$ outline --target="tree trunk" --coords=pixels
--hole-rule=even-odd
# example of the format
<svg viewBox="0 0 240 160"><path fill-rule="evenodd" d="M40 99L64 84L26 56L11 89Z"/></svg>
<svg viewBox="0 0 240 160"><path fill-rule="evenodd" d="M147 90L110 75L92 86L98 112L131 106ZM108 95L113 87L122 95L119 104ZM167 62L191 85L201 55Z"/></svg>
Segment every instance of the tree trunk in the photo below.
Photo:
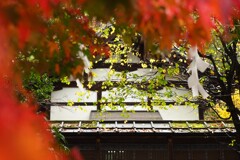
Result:
<svg viewBox="0 0 240 160"><path fill-rule="evenodd" d="M240 159L240 122L238 114L236 111L236 109L231 96L227 96L225 100L226 103L231 114L233 123L235 127L236 131L235 137L236 143L235 147L239 156Z"/></svg>

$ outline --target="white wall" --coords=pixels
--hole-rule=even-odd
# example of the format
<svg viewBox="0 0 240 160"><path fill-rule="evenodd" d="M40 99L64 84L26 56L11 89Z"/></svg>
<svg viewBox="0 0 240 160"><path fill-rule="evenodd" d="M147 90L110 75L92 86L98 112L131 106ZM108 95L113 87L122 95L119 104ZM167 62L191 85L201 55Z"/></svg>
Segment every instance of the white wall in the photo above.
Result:
<svg viewBox="0 0 240 160"><path fill-rule="evenodd" d="M97 110L97 106L51 106L50 115L50 120L88 120L90 116L91 111L93 110ZM56 102L66 102L70 101L77 102L96 102L97 100L97 93L95 92L86 91L86 90L80 87L81 88L62 88L64 89L58 91L54 91L51 96L51 100L53 103ZM172 107L165 107L165 109L158 107L154 107L154 109L159 111L164 121L165 120L197 120L199 119L198 110L188 106L174 106ZM127 111L128 110L145 110L147 109L140 107L142 106L126 106ZM126 98L126 102L137 102L137 99L130 98ZM178 94L184 94L188 91L180 90L176 90L177 95ZM107 92L104 92L103 95L107 96ZM106 107L106 110L110 110L110 108ZM122 110L121 106L117 109ZM86 93L83 95L81 94Z"/></svg>
<svg viewBox="0 0 240 160"><path fill-rule="evenodd" d="M97 109L96 106L53 106L51 107L50 116L50 120L89 120L90 116L91 110L95 110Z"/></svg>
<svg viewBox="0 0 240 160"><path fill-rule="evenodd" d="M161 115L164 121L165 120L199 120L199 116L198 109L194 109L193 107L187 106L174 106L172 107L166 107L166 109L159 109L158 107L154 107L154 109L158 110Z"/></svg>
<svg viewBox="0 0 240 160"><path fill-rule="evenodd" d="M50 116L50 120L89 120L91 111L94 110L98 109L97 108L96 106L53 106L51 107ZM199 118L198 109L193 109L192 107L180 106L173 106L173 107L166 109L159 109L158 107L154 107L155 110L158 110L163 120L198 120ZM126 106L127 110L131 110L135 109L135 110L140 111L147 110L139 106L135 107L131 106ZM112 109L106 108L106 110L110 110ZM119 110L123 110L120 108L119 106Z"/></svg>
<svg viewBox="0 0 240 160"><path fill-rule="evenodd" d="M97 110L97 106L58 106L56 105L52 106L50 112L50 120L88 120L92 110ZM70 102L68 101L75 102L97 102L97 92L89 91L85 90L81 84L80 84L79 88L64 88L61 90L52 92L51 98L51 102ZM199 116L198 115L198 109L193 109L192 107L178 106L172 107L165 107L165 109L158 107L154 107L154 109L159 111L164 121L165 120L197 120ZM131 81L136 81L136 79L131 78L131 74L138 74L138 76L147 77L155 76L156 70L147 68L143 69L139 69L136 71L127 74L128 80ZM103 81L108 79L108 73L110 69L94 69L93 73L95 75L93 78L94 81ZM174 95L180 95L187 94L189 90L173 89ZM159 98L166 100L175 100L174 98L170 98L164 97L164 93L166 93L166 89L162 89L164 90L159 91ZM128 110L147 110L141 106L126 106L125 108ZM140 59L134 55L128 54L128 58L131 59L131 63L139 63ZM130 95L132 96L124 97L126 102L139 102L139 99L135 98L134 99L134 95ZM102 92L102 96L107 98L109 93L110 92L106 91ZM113 75L110 79L115 81L119 78ZM122 108L117 106L118 110L122 110ZM106 107L106 110L112 110L108 107ZM117 54L115 58L120 58ZM140 80L143 78L139 78L139 82ZM145 100L147 102L147 96Z"/></svg>
<svg viewBox="0 0 240 160"><path fill-rule="evenodd" d="M64 89L52 92L51 97L51 102L66 102L70 101L77 102L96 102L97 100L97 93L92 91L88 91L82 88L62 88Z"/></svg>

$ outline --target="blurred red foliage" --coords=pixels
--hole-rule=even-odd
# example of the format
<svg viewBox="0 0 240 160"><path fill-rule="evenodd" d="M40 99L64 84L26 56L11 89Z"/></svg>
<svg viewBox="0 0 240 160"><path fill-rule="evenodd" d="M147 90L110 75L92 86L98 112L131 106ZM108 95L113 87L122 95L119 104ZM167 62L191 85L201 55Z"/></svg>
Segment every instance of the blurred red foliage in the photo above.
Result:
<svg viewBox="0 0 240 160"><path fill-rule="evenodd" d="M78 40L90 47L91 54L100 54L104 53L109 54L109 49L105 46L102 48L93 44L93 31L88 25L88 19L80 10L72 8L70 1L66 0L5 0L0 2L0 66L0 159L5 160L38 160L67 159L67 155L59 150L49 129L48 124L43 115L37 115L34 111L32 106L28 104L20 104L16 99L14 95L14 89L17 85L21 86L21 79L19 74L13 70L15 63L14 58L20 49L24 48L26 44L49 42L44 46L49 49L45 54L51 58L54 51L58 51L61 44L65 52L65 58L63 62L71 61L70 47ZM77 0L78 4L88 3L100 5L92 7L96 10L96 7L103 8L102 6L110 6L109 2L118 4L112 6L120 7L120 9L112 8L112 14L105 14L106 17L117 15L121 15L121 17L115 17L118 22L124 21L129 24L136 24L137 29L141 31L145 36L157 40L162 47L170 48L173 41L178 42L179 39L186 39L192 44L196 44L210 40L210 31L213 26L212 19L214 17L218 18L222 23L227 23L231 24L230 18L232 15L239 16L235 11L240 9L240 0L187 0L183 1L179 0L138 0L131 3L127 3L127 1L91 0ZM73 28L69 30L61 23L57 23L50 28L57 30L61 33L67 31L69 38L61 43L52 42L51 39L46 39L45 35L49 29L46 20L52 17L53 9L61 3L66 3L66 11L72 16L80 16L67 25ZM77 148L72 150L72 158L78 160L82 159L81 155L77 152ZM61 72L60 64L56 63L54 66L57 73ZM73 72L80 72L83 68L74 66ZM78 34L79 25L83 34ZM131 4L133 6L125 6L124 4ZM130 13L128 8L133 9ZM194 15L195 10L198 14ZM37 36L33 35L40 34Z"/></svg>

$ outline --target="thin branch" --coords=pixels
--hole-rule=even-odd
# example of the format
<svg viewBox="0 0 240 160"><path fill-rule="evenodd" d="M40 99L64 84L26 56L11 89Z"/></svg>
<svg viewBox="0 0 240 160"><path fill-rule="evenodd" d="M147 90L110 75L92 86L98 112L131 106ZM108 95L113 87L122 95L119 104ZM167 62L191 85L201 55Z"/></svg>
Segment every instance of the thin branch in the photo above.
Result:
<svg viewBox="0 0 240 160"><path fill-rule="evenodd" d="M224 67L225 68L226 68L225 63L223 62L226 58L226 63L227 61L228 65L231 65L230 61L228 56L226 56L226 53L221 51L222 50L219 50L215 43L213 43L215 50L222 54L223 59L222 57L223 60L222 60Z"/></svg>
<svg viewBox="0 0 240 160"><path fill-rule="evenodd" d="M218 36L222 45L225 52L229 57L231 57L230 54L231 54L228 49L226 44L221 36Z"/></svg>
<svg viewBox="0 0 240 160"><path fill-rule="evenodd" d="M219 72L215 62L212 56L213 55L206 55L205 57L211 61L214 69L214 71L217 77L217 81L219 82L220 86L222 89L223 93L226 93L226 87L224 83L221 79L222 76Z"/></svg>

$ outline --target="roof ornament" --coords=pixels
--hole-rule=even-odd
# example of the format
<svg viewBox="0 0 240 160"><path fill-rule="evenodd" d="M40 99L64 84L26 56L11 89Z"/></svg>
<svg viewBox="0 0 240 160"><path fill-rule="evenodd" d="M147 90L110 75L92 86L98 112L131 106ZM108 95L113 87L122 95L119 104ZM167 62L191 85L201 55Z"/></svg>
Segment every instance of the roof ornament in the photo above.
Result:
<svg viewBox="0 0 240 160"><path fill-rule="evenodd" d="M91 64L88 58L83 52L82 50L86 49L86 47L84 45L80 44L80 50L78 54L78 58L79 58L83 61L84 65L84 69L85 73L89 74L91 66Z"/></svg>
<svg viewBox="0 0 240 160"><path fill-rule="evenodd" d="M210 64L202 60L198 53L197 48L197 46L193 46L188 50L189 59L192 60L191 64L189 66L188 73L191 73L190 77L188 79L188 85L192 90L193 97L198 96L199 96L199 92L201 94L203 98L207 98L209 95L204 89L202 85L200 84L198 74L198 70L202 72L204 72L208 67L209 65Z"/></svg>

